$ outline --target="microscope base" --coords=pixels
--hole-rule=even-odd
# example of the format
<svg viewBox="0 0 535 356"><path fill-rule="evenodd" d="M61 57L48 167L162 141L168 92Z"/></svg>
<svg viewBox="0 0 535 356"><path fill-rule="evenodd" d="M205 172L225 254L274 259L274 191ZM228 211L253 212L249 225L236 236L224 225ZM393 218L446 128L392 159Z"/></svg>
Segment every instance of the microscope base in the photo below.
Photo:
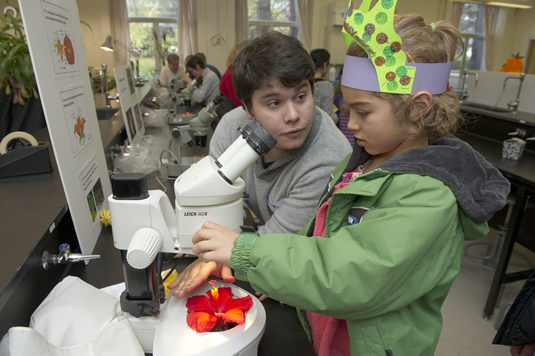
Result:
<svg viewBox="0 0 535 356"><path fill-rule="evenodd" d="M156 326L160 323L160 315L156 316L145 316L137 318L127 313L127 317L130 323L139 342L145 353L153 353L153 349L155 333Z"/></svg>

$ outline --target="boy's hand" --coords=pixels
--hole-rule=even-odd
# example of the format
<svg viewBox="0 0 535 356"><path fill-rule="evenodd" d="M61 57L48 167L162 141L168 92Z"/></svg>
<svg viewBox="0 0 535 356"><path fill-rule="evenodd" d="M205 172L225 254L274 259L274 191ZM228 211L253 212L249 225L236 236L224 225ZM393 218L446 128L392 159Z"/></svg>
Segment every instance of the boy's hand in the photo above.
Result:
<svg viewBox="0 0 535 356"><path fill-rule="evenodd" d="M234 245L234 241L239 235L239 234L229 229L207 220L200 229L196 231L192 238L194 245L192 249L193 252L198 255L202 255L202 261L207 262L213 261L228 266L231 264L232 249Z"/></svg>
<svg viewBox="0 0 535 356"><path fill-rule="evenodd" d="M182 297L199 286L211 276L222 278L227 283L232 283L236 280L232 275L230 267L213 262L205 263L199 258L191 264L181 273L177 279L168 285L168 289L172 289L178 286L178 288L173 292L173 296L178 297Z"/></svg>

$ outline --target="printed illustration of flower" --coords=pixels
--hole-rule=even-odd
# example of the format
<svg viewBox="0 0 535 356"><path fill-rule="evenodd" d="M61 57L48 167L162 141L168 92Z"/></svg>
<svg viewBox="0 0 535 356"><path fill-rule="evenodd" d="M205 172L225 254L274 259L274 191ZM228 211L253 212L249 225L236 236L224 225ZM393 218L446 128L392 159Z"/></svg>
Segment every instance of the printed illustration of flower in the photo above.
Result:
<svg viewBox="0 0 535 356"><path fill-rule="evenodd" d="M62 43L61 42L58 37L58 39L54 41L53 47L56 48L56 54L58 57L59 55L62 62L63 62L64 59L63 58L65 55L65 50L66 46Z"/></svg>
<svg viewBox="0 0 535 356"><path fill-rule="evenodd" d="M78 117L76 120L77 122L74 127L74 133L79 135L79 141L80 145L85 145L84 139L85 141L84 126L86 121L84 118Z"/></svg>
<svg viewBox="0 0 535 356"><path fill-rule="evenodd" d="M245 313L252 307L253 303L251 296L247 296L242 298L234 298L230 287L222 287L218 288L214 287L215 281L209 281L213 288L206 293L209 297L202 295L189 297L186 303L187 311L187 322L190 328L200 333L210 331L214 329L214 331L223 331L228 324L234 323L240 325L245 322Z"/></svg>

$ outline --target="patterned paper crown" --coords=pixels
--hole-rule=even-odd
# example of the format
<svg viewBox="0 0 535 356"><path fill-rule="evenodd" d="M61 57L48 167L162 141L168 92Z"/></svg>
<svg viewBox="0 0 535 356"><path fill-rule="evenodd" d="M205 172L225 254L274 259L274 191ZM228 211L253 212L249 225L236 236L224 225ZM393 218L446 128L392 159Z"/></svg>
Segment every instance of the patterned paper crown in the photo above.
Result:
<svg viewBox="0 0 535 356"><path fill-rule="evenodd" d="M407 63L407 55L401 48L402 42L400 36L394 31L394 10L398 0L379 0L374 8L370 10L372 0L364 0L358 10L351 9L351 0L350 1L346 12L342 33L348 46L354 41L366 51L369 58L365 58L346 55L342 80L342 85L361 90L402 94L413 94L421 90L430 92L432 94L439 94L446 91L452 63Z"/></svg>

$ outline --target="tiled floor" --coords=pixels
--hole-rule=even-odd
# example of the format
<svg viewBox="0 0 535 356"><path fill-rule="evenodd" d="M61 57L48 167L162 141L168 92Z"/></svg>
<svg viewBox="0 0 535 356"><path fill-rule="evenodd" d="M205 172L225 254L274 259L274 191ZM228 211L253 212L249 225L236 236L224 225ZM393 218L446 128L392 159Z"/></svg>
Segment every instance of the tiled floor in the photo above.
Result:
<svg viewBox="0 0 535 356"><path fill-rule="evenodd" d="M493 277L493 272L484 269L471 262L467 257L463 257L460 273L455 281L442 309L444 321L444 326L435 356L462 356L467 355L502 356L510 355L509 347L493 345L492 341L496 333L495 324L500 310L496 309L491 320L487 321L482 318L487 297ZM525 282L523 280L506 286L500 305L513 300ZM535 265L535 253L517 245L514 250L524 253ZM494 241L494 233L492 231L484 240ZM484 253L484 251L478 252L474 246L473 253ZM518 267L512 267L511 271L518 270ZM488 266L496 265L493 260ZM514 253L512 259L516 258Z"/></svg>

